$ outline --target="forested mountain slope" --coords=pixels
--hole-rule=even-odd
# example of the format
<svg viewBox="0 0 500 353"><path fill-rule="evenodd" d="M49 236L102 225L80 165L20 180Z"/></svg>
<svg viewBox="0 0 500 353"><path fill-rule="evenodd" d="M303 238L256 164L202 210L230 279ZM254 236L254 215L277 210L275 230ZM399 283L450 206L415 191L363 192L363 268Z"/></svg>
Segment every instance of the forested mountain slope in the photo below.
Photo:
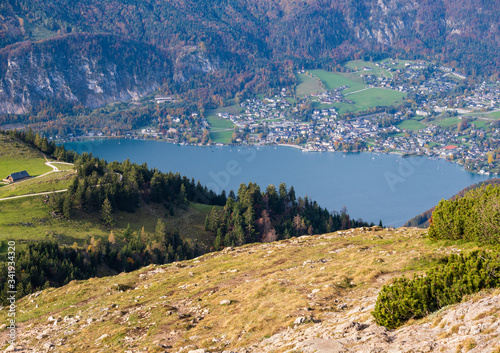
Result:
<svg viewBox="0 0 500 353"><path fill-rule="evenodd" d="M10 0L0 6L0 46L23 41L45 41L58 36L58 41L80 42L82 60L100 50L103 43L94 43L93 36L72 37L74 33L106 33L115 36L119 49L110 52L104 63L97 60L98 70L109 71L106 65L114 64L127 70L125 77L134 77L138 94L154 91L164 75L172 78L176 84L169 83L166 92L183 92L198 86L222 98L291 83L286 68L315 66L332 69L344 60L352 58L375 58L389 54L404 57L431 57L459 68L466 74L492 75L498 72L500 60L496 54L500 48L500 24L499 0L463 1L440 0L408 1L397 0L385 1L366 0L353 2L348 0L270 1L246 0L226 1L182 0L178 1L126 0L50 1ZM4 69L0 76L3 86L0 95L11 104L2 106L2 112L18 112L36 105L37 100L59 95L63 101L77 101L83 105L100 104L125 98L129 87L117 86L124 91L103 90L103 99L94 99L91 94L72 97L64 94L64 85L30 100L18 102L14 99L16 90L36 91L38 87L28 86L22 79L12 79ZM63 71L74 72L72 65L61 67L42 60L44 51L36 51L42 43L25 47L33 59L33 65L42 71L49 70L57 74ZM170 60L176 65L177 71L157 70L157 61ZM139 72L134 72L132 62L153 62L152 68L146 63ZM4 53L0 65L10 67L12 58ZM221 82L232 81L227 89L213 88L215 79L221 87ZM146 54L154 49L137 49L146 44L159 51L152 57ZM3 49L8 53L19 48L15 46ZM208 92L199 93L195 95L198 100ZM13 87L8 91L5 87L8 81ZM43 47L55 46L51 41Z"/></svg>

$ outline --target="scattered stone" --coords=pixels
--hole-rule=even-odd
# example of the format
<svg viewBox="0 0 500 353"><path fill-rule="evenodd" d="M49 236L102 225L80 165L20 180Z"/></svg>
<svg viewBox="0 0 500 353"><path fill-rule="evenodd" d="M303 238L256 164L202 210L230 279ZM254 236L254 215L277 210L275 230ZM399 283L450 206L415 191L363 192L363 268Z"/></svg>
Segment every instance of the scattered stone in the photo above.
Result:
<svg viewBox="0 0 500 353"><path fill-rule="evenodd" d="M52 342L48 342L44 344L44 348L48 350L55 347L55 344Z"/></svg>
<svg viewBox="0 0 500 353"><path fill-rule="evenodd" d="M295 325L299 325L304 323L305 321L306 323L306 318L304 317L299 317L295 319L294 324Z"/></svg>
<svg viewBox="0 0 500 353"><path fill-rule="evenodd" d="M95 342L100 341L104 339L110 335L108 334L104 334L95 340L97 341Z"/></svg>
<svg viewBox="0 0 500 353"><path fill-rule="evenodd" d="M344 310L348 308L347 304L343 303L341 305L340 303L337 307L338 310Z"/></svg>
<svg viewBox="0 0 500 353"><path fill-rule="evenodd" d="M368 325L361 324L353 321L354 322L349 323L345 326L343 330L344 332L353 331L361 331L368 327Z"/></svg>
<svg viewBox="0 0 500 353"><path fill-rule="evenodd" d="M310 339L303 342L294 347L305 353L311 352L320 353L344 353L348 351L343 344L337 341L332 340L316 339Z"/></svg>
<svg viewBox="0 0 500 353"><path fill-rule="evenodd" d="M231 300L226 299L224 300L223 300L218 304L223 305L229 305L231 304Z"/></svg>

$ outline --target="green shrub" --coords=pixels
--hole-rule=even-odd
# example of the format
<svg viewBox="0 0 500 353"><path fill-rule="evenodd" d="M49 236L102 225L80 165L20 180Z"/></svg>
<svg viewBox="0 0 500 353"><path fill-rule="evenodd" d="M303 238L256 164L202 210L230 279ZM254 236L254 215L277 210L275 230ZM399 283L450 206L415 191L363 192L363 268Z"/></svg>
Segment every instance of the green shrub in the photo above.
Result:
<svg viewBox="0 0 500 353"><path fill-rule="evenodd" d="M448 305L460 302L464 295L475 293L483 289L496 287L500 285L500 254L481 251L475 251L465 255L452 255L445 259L445 263L429 271L423 276L417 276L412 279L408 279L404 277L396 279L393 284L384 286L378 296L374 311L372 312L377 324L391 329L400 326L410 319L417 319Z"/></svg>
<svg viewBox="0 0 500 353"><path fill-rule="evenodd" d="M488 187L474 189L466 193L463 197L453 200L442 200L433 212L428 233L430 238L437 240L444 239L457 240L474 241L480 244L500 244L500 186L488 186Z"/></svg>

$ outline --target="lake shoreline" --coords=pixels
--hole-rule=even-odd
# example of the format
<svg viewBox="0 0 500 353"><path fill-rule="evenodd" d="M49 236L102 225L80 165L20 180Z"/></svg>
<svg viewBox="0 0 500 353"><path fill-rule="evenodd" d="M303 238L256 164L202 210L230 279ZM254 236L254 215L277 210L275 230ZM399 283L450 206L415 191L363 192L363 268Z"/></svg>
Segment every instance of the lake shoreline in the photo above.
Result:
<svg viewBox="0 0 500 353"><path fill-rule="evenodd" d="M466 171L464 165L439 156L432 156L424 154L409 154L406 152L397 151L379 152L380 151L374 152L367 150L357 151L318 149L309 149L299 145L275 143L269 144L231 144L215 143L209 145L205 144L178 143L161 139L128 137L124 136L101 136L97 137L81 137L68 140L57 140L55 144L62 145L67 143L106 140L129 140L150 141L161 142L174 145L183 146L210 147L220 147L224 146L231 147L261 147L266 146L273 147L287 147L297 149L303 152L324 152L345 153L349 154L366 153L383 154L388 155L392 154L399 155L404 158L413 157L424 157L433 160L443 160L452 164L458 165L464 168L464 171L477 175L494 176L498 176L498 174L490 174L489 172L483 173L467 170Z"/></svg>
<svg viewBox="0 0 500 353"><path fill-rule="evenodd" d="M241 184L256 183L263 191L270 183L276 187L283 182L289 186L294 186L297 196L307 197L331 211L339 211L345 206L353 216L377 224L381 218L385 225L401 226L409 219L433 207L443 198L449 198L466 187L490 178L465 171L460 165L440 160L421 157L402 158L396 154L366 153L303 153L296 147L280 148L276 145L212 146L205 148L198 146L173 144L155 140L123 139L96 139L64 144L66 149L89 154L108 161L129 161L167 172L178 173L196 181L217 193L239 190Z"/></svg>

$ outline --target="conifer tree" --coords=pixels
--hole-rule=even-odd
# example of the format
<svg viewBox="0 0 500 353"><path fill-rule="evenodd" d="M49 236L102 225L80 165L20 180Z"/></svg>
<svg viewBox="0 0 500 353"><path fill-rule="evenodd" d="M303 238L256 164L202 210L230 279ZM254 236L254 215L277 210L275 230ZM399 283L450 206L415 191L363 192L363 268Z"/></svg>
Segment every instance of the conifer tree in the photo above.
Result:
<svg viewBox="0 0 500 353"><path fill-rule="evenodd" d="M108 198L106 198L103 203L101 209L101 219L105 225L109 227L113 227L115 224L115 220L112 214L112 207L110 202Z"/></svg>

